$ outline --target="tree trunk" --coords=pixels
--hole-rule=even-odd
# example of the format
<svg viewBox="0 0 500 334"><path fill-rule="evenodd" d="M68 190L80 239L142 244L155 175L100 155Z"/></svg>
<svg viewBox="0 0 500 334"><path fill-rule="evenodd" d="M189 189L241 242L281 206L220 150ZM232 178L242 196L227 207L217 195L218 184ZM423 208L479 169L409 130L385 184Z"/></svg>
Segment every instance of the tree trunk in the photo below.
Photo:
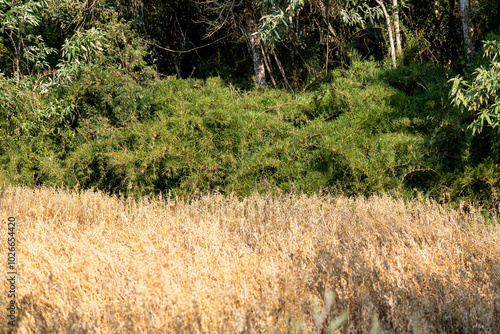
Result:
<svg viewBox="0 0 500 334"><path fill-rule="evenodd" d="M399 21L399 6L397 0L393 0L394 22L394 28L396 43L396 52L398 56L402 54L402 48L401 37Z"/></svg>
<svg viewBox="0 0 500 334"><path fill-rule="evenodd" d="M265 87L265 66L261 48L260 41L257 35L257 25L252 8L251 2L248 0L246 0L244 4L244 14L250 49L252 55L254 67L254 72L256 81L259 87Z"/></svg>
<svg viewBox="0 0 500 334"><path fill-rule="evenodd" d="M330 22L331 2L328 3L328 7L324 6L323 0L314 0L313 4L319 12L327 28L326 45L326 54L325 71L328 72L329 57L330 49L330 44L332 41L334 45L334 49L340 50L338 56L341 63L343 64L343 58L344 60L342 48L339 37Z"/></svg>
<svg viewBox="0 0 500 334"><path fill-rule="evenodd" d="M326 8L323 3L322 0L318 0L313 2L313 3L317 8L319 10L322 17L327 26L329 32L333 37L337 37L335 31L332 26L330 22L330 16L329 9Z"/></svg>
<svg viewBox="0 0 500 334"><path fill-rule="evenodd" d="M386 22L386 27L388 32L389 44L389 51L392 61L393 68L394 67L396 67L396 58L395 53L394 42L391 24L390 17L382 0L375 0L376 2L381 8L383 12Z"/></svg>
<svg viewBox="0 0 500 334"><path fill-rule="evenodd" d="M273 55L281 73L284 80L285 86L288 89L293 92L293 90L289 83L287 79L283 68L280 61L279 60L275 52L273 51L272 50Z"/></svg>
<svg viewBox="0 0 500 334"><path fill-rule="evenodd" d="M460 10L462 21L464 40L464 44L466 53L466 57L467 61L470 61L473 51L472 34L472 29L470 20L469 5L469 0L460 0Z"/></svg>
<svg viewBox="0 0 500 334"><path fill-rule="evenodd" d="M177 54L173 54L172 57L175 70L176 70L177 76L178 79L182 79L182 77L179 64L179 58Z"/></svg>
<svg viewBox="0 0 500 334"><path fill-rule="evenodd" d="M273 84L274 88L276 88L277 87L276 82L273 75L270 65L270 61L269 57L264 48L264 46L262 46L262 52L264 60L264 62L270 78Z"/></svg>

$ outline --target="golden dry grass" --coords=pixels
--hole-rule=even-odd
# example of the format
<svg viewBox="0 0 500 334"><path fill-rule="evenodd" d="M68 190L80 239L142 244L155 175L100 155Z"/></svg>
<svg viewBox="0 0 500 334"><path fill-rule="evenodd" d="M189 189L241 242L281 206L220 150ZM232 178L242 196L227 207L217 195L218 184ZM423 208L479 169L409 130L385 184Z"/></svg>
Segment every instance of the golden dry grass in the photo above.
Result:
<svg viewBox="0 0 500 334"><path fill-rule="evenodd" d="M359 199L293 195L277 198L255 195L241 201L234 197L213 195L190 201L147 199L139 201L122 199L91 191L78 192L44 188L34 190L21 187L6 188L0 211L2 221L14 214L18 222L17 239L19 277L17 301L21 309L17 333L131 333L184 332L225 333L287 331L287 323L302 320L314 330L313 302L321 304L326 291L336 291L336 297L322 328L343 311L348 311L348 320L339 330L344 333L370 332L377 316L380 321L380 329L398 333L500 333L500 232L497 221L487 227L479 214L450 209L425 200L407 202L386 196ZM6 260L6 243L2 242L2 254ZM1 292L2 305L6 304L6 292ZM7 330L7 323L3 319L0 330Z"/></svg>

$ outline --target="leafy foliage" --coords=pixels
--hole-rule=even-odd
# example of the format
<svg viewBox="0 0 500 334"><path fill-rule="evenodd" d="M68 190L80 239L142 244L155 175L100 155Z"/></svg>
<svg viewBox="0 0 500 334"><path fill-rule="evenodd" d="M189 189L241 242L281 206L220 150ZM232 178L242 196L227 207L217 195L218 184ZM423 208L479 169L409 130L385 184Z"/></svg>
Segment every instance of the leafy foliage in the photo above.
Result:
<svg viewBox="0 0 500 334"><path fill-rule="evenodd" d="M62 47L62 53L63 59L59 66L66 75L76 74L80 68L91 68L96 62L96 58L102 57L103 51L103 44L105 36L101 30L94 28L92 28L84 32L78 31L68 40L65 43Z"/></svg>
<svg viewBox="0 0 500 334"><path fill-rule="evenodd" d="M473 74L473 78L470 81L464 80L460 75L451 80L454 84L450 94L452 98L452 103L464 112L468 112L475 115L475 121L469 126L472 130L473 134L481 132L486 125L496 129L500 124L500 40L488 40L484 42L484 50L483 55L486 60L487 64L476 69Z"/></svg>
<svg viewBox="0 0 500 334"><path fill-rule="evenodd" d="M379 6L371 7L368 2L364 2L357 0L346 1L347 7L340 11L340 16L343 23L349 26L359 26L364 29L368 23L373 24L384 16L381 8Z"/></svg>
<svg viewBox="0 0 500 334"><path fill-rule="evenodd" d="M46 59L49 54L55 52L56 50L47 46L43 41L43 37L32 32L33 29L41 24L40 10L47 4L43 1L24 1L0 0L0 32L8 37L13 53L11 57L11 61L17 82L20 81L22 72L26 71L29 75L33 69L38 70L48 65Z"/></svg>
<svg viewBox="0 0 500 334"><path fill-rule="evenodd" d="M282 39L281 36L284 30L285 30L293 23L293 18L297 15L304 5L304 0L292 0L288 1L270 0L261 0L263 9L263 14L260 20L259 35L262 41L273 47Z"/></svg>

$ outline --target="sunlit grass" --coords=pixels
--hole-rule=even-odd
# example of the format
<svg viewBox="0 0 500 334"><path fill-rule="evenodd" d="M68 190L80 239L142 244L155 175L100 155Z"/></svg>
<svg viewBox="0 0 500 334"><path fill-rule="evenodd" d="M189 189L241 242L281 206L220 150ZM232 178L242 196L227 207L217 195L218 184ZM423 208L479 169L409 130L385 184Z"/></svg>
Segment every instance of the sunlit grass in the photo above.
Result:
<svg viewBox="0 0 500 334"><path fill-rule="evenodd" d="M479 212L452 209L424 200L406 201L386 196L375 196L368 199L356 198L288 195L280 197L253 195L242 199L214 194L189 201L172 199L122 199L91 191L78 192L44 188L34 190L22 187L10 187L5 190L0 209L1 220L13 215L17 221L18 283L19 333L63 333L67 332L126 333L184 332L225 333L288 331L305 327L325 331L333 320L347 312L347 319L339 329L343 332L369 332L375 327L392 332L443 333L500 332L500 233L497 219L487 227ZM5 240L2 244L3 259L7 259ZM6 293L1 292L2 306L7 302ZM0 330L7 331L7 322L2 320ZM314 309L327 310L323 316Z"/></svg>

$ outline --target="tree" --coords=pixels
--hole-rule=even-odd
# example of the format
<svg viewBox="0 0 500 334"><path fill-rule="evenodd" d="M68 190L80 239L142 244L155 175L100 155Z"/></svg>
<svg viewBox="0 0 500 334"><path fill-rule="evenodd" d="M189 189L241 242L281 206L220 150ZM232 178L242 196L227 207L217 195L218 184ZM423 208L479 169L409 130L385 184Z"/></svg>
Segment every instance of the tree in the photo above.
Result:
<svg viewBox="0 0 500 334"><path fill-rule="evenodd" d="M228 1L212 0L208 0L203 4L208 4L212 11L216 13L217 19L215 22L210 22L213 28L211 34L227 25L232 25L241 31L245 37L252 58L255 80L259 87L265 86L266 80L266 67L273 81L270 66L270 62L266 56L266 47L270 47L271 51L283 77L286 87L292 89L288 83L282 65L273 49L281 39L281 34L291 26L294 18L298 13L304 4L304 0L243 0L239 1L235 0Z"/></svg>
<svg viewBox="0 0 500 334"><path fill-rule="evenodd" d="M392 0L394 19L394 28L396 43L396 52L399 57L402 53L402 48L401 35L399 17L399 5L397 1L398 0Z"/></svg>
<svg viewBox="0 0 500 334"><path fill-rule="evenodd" d="M378 20L384 16L382 8L383 7L377 6L372 7L367 1L354 0L346 1L346 6L340 11L341 23L350 27L365 29L370 26L378 25Z"/></svg>
<svg viewBox="0 0 500 334"><path fill-rule="evenodd" d="M470 9L469 0L459 0L460 6L460 10L462 21L463 32L465 49L466 53L466 60L470 62L472 54L474 50L473 48L472 35L472 28L470 18Z"/></svg>
<svg viewBox="0 0 500 334"><path fill-rule="evenodd" d="M210 30L206 37L210 37L223 28L230 26L242 32L248 44L249 51L252 58L255 80L259 87L265 86L265 68L263 51L258 32L258 12L257 8L259 4L259 0L243 0L239 1L235 0L226 1L216 0L208 0L199 2L208 8L207 18L212 12L217 19L213 20L206 18L203 20L211 26Z"/></svg>
<svg viewBox="0 0 500 334"><path fill-rule="evenodd" d="M269 46L283 78L285 85L285 87L293 91L286 77L284 69L274 50L278 42L281 42L281 37L288 28L293 25L294 17L298 15L304 4L304 0L265 0L263 3L263 14L261 20L261 24L259 27L259 35L261 36L261 40ZM265 46L263 46L264 51Z"/></svg>
<svg viewBox="0 0 500 334"><path fill-rule="evenodd" d="M387 10L383 0L375 0L382 10L385 19L385 23L387 31L389 42L389 52L394 68L396 65L396 56L401 55L402 51L401 35L400 31L399 14L399 5L397 0L392 0L392 9L393 19L391 23L391 16ZM395 35L396 46L396 50L394 44L394 37ZM393 33L393 27L394 29L394 36Z"/></svg>
<svg viewBox="0 0 500 334"><path fill-rule="evenodd" d="M394 67L396 67L396 54L394 44L393 32L392 29L390 16L382 0L375 0L382 10L384 15L386 27L388 35L389 43L389 54L391 58L393 66Z"/></svg>
<svg viewBox="0 0 500 334"><path fill-rule="evenodd" d="M401 34L399 16L399 5L397 0L392 0L391 5L391 11L388 10L383 0L375 0L375 1L379 7L384 18L388 37L389 48L389 52L394 68L396 65L396 57L402 55L402 49ZM369 6L368 2L364 2L354 11L344 17L344 22L352 22L363 25L368 18L372 22L381 15L378 11L374 11L373 7ZM364 17L358 14L358 10L362 11ZM356 4L360 1L351 1Z"/></svg>
<svg viewBox="0 0 500 334"><path fill-rule="evenodd" d="M258 35L258 27L254 11L252 2L249 0L243 0L243 7L244 5L243 14L246 28L246 32L250 48L253 61L254 72L257 83L259 87L265 86L265 74L264 59L262 47L261 42Z"/></svg>

